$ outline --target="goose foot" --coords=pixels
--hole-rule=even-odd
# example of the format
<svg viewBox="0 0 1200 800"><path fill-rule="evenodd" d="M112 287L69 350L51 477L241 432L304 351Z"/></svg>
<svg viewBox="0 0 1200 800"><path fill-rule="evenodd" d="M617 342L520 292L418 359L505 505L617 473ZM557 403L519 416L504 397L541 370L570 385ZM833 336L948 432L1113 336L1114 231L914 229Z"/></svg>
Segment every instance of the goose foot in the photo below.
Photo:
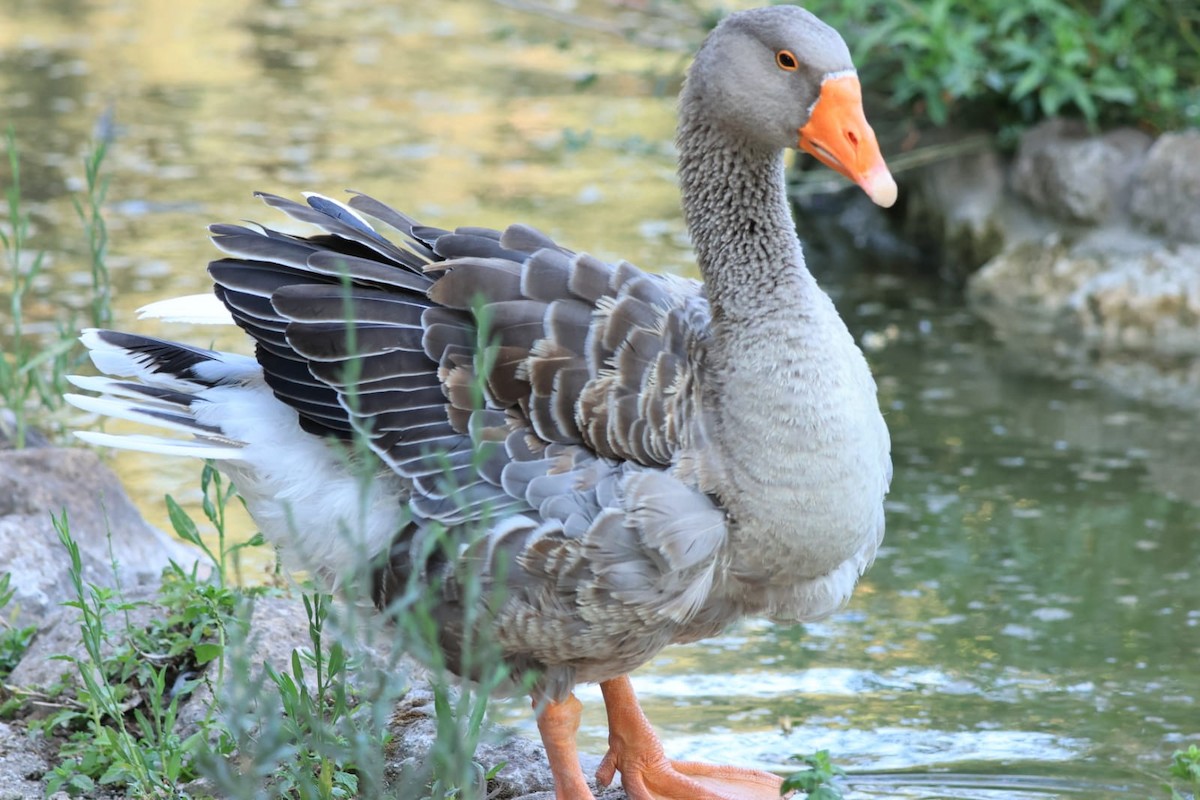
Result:
<svg viewBox="0 0 1200 800"><path fill-rule="evenodd" d="M666 758L659 739L641 710L627 675L601 683L609 722L609 749L597 771L596 780L602 786L609 786L617 771L621 773L622 785L630 800L779 800L781 777L763 771L693 762L672 761Z"/></svg>

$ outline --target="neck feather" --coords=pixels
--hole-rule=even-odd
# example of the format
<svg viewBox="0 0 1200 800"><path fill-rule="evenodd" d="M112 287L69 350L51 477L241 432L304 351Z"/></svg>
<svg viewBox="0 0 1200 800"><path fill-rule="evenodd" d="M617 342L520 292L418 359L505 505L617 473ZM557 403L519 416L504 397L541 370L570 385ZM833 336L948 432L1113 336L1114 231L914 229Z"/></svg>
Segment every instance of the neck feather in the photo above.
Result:
<svg viewBox="0 0 1200 800"><path fill-rule="evenodd" d="M786 196L782 152L744 142L700 120L701 114L684 101L678 135L679 175L684 213L717 325L727 319L741 322L778 308L793 306L814 282L806 267Z"/></svg>

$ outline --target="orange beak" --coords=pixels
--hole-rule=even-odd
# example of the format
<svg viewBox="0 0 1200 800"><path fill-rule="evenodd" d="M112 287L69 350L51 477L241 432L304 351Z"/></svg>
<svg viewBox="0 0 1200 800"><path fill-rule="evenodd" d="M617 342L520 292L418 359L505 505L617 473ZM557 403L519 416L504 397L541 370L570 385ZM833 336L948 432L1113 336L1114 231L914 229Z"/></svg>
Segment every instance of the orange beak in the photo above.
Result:
<svg viewBox="0 0 1200 800"><path fill-rule="evenodd" d="M855 75L843 75L825 80L807 123L799 130L798 147L811 154L824 164L860 186L873 202L882 207L892 207L897 197L897 186L884 161L873 130L867 122L862 106L861 85Z"/></svg>

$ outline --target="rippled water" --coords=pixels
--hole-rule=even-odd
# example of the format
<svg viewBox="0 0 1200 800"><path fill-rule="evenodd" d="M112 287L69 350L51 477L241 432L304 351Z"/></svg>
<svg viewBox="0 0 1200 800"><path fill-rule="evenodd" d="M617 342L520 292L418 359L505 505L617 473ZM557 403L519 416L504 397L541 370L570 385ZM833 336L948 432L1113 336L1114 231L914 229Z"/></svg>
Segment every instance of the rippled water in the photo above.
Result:
<svg viewBox="0 0 1200 800"><path fill-rule="evenodd" d="M788 755L827 747L852 773L848 785L858 797L986 798L1151 796L1172 750L1200 739L1200 428L1195 417L1121 399L1084 382L1031 377L1020 372L949 288L888 266L837 268L813 264L869 352L893 436L896 468L886 546L847 610L822 623L788 630L752 620L716 640L666 651L633 678L672 755L789 768ZM680 59L576 31L568 48L558 26L477 0L443 4L433 13L394 3L315 4L128 0L106 4L0 0L0 124L13 123L25 157L24 184L49 269L32 309L47 323L80 303L82 242L69 200L94 122L109 107L117 124L109 171L112 257L119 323L152 333L176 334L133 322L133 309L155 299L204 288L205 223L266 215L249 193L361 188L438 224L531 222L581 249L682 273L691 269L671 177L672 102L657 90L673 87ZM126 455L115 463L147 514L165 525L161 494L193 496L197 468L184 462ZM599 692L584 688L583 749L602 753L605 734ZM525 703L498 706L497 716L531 730Z"/></svg>

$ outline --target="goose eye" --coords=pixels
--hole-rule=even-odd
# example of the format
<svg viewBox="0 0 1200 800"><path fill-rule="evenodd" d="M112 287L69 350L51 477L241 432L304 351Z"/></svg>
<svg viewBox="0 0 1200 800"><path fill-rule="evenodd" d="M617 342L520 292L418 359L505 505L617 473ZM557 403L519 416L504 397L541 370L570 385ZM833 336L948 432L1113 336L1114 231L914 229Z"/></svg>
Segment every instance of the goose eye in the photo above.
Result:
<svg viewBox="0 0 1200 800"><path fill-rule="evenodd" d="M786 71L795 71L798 67L798 62L794 54L788 50L781 50L776 53L776 62L779 67Z"/></svg>

